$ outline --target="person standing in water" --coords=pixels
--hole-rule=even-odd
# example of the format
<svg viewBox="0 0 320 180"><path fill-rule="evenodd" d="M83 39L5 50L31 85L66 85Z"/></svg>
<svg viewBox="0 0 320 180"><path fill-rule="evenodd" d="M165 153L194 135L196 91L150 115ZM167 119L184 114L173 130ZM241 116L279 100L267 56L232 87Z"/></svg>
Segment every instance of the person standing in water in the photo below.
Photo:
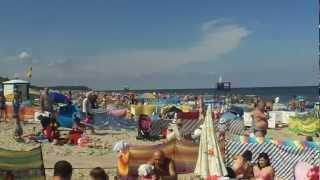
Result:
<svg viewBox="0 0 320 180"><path fill-rule="evenodd" d="M21 97L19 92L15 92L14 95L13 102L12 100L13 112L13 116L16 120L16 126L14 134L16 140L21 141L22 139L23 131L20 120L20 111L21 101L22 103Z"/></svg>

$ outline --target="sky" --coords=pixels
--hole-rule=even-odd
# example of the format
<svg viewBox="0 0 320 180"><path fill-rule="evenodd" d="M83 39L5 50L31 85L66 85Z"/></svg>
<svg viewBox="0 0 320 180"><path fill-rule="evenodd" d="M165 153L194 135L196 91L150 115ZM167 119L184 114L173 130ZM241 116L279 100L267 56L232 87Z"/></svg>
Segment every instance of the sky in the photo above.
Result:
<svg viewBox="0 0 320 180"><path fill-rule="evenodd" d="M263 1L251 0L241 1L207 0L198 1L190 0L134 0L6 0L0 0L0 76L26 78L26 71L30 65L33 69L32 84L44 86L65 85L85 85L95 89L122 89L126 87L133 89L202 88L214 88L219 76L222 75L223 80L232 82L233 87L297 86L317 85L318 76L318 5L316 0L273 0Z"/></svg>

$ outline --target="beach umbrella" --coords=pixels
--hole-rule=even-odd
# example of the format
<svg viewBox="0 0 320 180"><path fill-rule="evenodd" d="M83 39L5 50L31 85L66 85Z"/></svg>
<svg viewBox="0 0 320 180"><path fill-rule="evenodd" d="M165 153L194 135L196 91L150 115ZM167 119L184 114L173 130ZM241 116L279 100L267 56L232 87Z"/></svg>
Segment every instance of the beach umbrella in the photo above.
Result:
<svg viewBox="0 0 320 180"><path fill-rule="evenodd" d="M218 142L216 134L213 123L212 116L211 107L209 106L207 110L206 116L204 121L204 125L202 130L200 140L198 157L194 174L201 177L201 178L216 179L227 175L227 171L223 161Z"/></svg>

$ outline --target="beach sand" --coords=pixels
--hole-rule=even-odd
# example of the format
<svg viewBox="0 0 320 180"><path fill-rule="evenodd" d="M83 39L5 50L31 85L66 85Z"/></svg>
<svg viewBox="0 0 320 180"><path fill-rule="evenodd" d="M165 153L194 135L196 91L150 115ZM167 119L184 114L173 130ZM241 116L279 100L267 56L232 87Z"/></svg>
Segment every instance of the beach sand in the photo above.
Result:
<svg viewBox="0 0 320 180"><path fill-rule="evenodd" d="M99 135L93 135L88 132L90 138L99 144L103 144L107 147L104 149L83 148L81 147L68 145L58 146L46 143L42 145L44 164L46 171L46 175L47 179L51 179L53 171L52 169L55 163L60 160L66 160L70 162L75 169L73 175L73 179L79 180L84 179L89 179L88 175L91 169L98 166L104 168L111 178L116 172L116 153L112 151L114 143L122 139L133 144L152 144L159 143L159 141L153 142L142 141L135 138L137 133L134 131L117 131L107 130L109 131L99 132ZM32 149L40 145L36 143L32 142L17 143L13 138L14 126L14 120L9 122L0 122L0 147L7 149L20 151ZM291 132L286 128L280 128L276 129L268 130L268 135L276 139L288 139L303 140L304 136L299 136ZM32 133L34 127L39 130L40 128L40 124L28 124L23 124L24 134ZM191 175L179 176L179 179L191 179ZM320 138L315 138L315 140L320 141Z"/></svg>

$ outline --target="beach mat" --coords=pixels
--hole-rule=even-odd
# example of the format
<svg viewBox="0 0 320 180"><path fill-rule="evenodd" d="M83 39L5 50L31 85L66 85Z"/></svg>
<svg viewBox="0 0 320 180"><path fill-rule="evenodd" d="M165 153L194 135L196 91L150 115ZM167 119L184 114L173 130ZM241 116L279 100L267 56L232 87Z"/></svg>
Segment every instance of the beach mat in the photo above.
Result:
<svg viewBox="0 0 320 180"><path fill-rule="evenodd" d="M0 147L0 179L3 178L7 171L11 171L14 175L16 180L44 180L45 178L45 174L43 166L41 147L40 145L40 147L33 149L29 151L14 151L2 149Z"/></svg>

